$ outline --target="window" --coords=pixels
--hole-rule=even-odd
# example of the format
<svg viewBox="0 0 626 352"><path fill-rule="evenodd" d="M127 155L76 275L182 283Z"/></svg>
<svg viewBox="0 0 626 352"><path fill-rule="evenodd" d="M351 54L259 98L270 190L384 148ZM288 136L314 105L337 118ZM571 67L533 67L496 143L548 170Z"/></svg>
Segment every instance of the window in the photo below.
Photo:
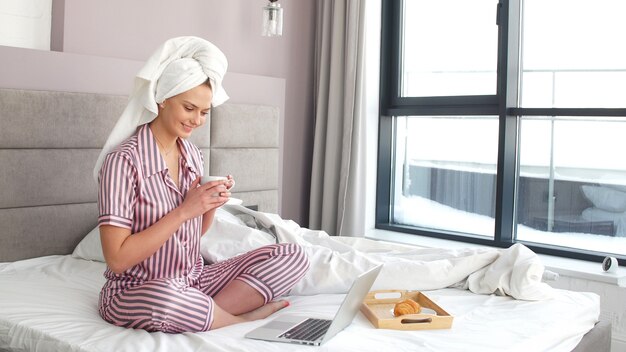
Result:
<svg viewBox="0 0 626 352"><path fill-rule="evenodd" d="M589 0L458 0L442 3L423 0L383 1L379 147L376 227L385 229L504 247L519 241L538 252L598 261L608 253L626 260L626 159L622 155L626 145L626 47L619 44L626 35L626 25L620 14L626 13L626 1L603 0L602 4Z"/></svg>

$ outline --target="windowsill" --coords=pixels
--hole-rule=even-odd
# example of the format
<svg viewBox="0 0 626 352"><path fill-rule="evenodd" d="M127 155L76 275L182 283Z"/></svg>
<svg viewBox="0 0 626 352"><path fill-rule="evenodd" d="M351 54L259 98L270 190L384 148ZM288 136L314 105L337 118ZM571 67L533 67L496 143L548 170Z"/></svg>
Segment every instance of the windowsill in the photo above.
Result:
<svg viewBox="0 0 626 352"><path fill-rule="evenodd" d="M616 273L606 273L601 270L601 263L551 256L550 255L538 254L547 269L560 275L575 278L601 282L621 287L626 287L626 268L620 266ZM473 248L490 248L486 246L474 244L429 237L377 229L368 230L365 237L374 240L393 242L435 248L446 248L455 249L472 247Z"/></svg>

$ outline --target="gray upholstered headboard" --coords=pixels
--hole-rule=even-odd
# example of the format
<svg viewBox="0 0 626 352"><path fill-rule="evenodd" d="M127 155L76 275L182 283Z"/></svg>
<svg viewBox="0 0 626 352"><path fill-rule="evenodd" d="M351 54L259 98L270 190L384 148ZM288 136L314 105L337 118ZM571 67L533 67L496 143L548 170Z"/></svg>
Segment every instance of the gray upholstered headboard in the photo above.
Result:
<svg viewBox="0 0 626 352"><path fill-rule="evenodd" d="M46 91L0 89L0 262L10 261L52 254L69 254L83 237L95 226L97 218L97 186L91 175L94 163L110 131L127 102L127 96ZM277 212L278 202L279 137L279 108L267 106L227 103L214 109L206 125L193 133L191 140L205 153L205 173L216 175L232 174L237 182L233 196L244 200L244 205L257 205L260 211Z"/></svg>

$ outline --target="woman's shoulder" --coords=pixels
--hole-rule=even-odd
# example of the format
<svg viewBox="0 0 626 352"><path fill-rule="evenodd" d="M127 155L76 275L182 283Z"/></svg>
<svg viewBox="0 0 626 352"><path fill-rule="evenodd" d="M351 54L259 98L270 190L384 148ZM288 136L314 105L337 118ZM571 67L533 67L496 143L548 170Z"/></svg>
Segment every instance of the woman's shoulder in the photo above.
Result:
<svg viewBox="0 0 626 352"><path fill-rule="evenodd" d="M115 180L121 177L130 177L134 179L141 173L141 169L137 152L137 140L132 136L121 144L116 147L107 154L101 167L99 178L101 183L103 179L110 180Z"/></svg>
<svg viewBox="0 0 626 352"><path fill-rule="evenodd" d="M122 158L132 162L134 160L136 160L136 156L138 152L138 139L136 134L130 137L113 149L107 154L107 159L115 159Z"/></svg>

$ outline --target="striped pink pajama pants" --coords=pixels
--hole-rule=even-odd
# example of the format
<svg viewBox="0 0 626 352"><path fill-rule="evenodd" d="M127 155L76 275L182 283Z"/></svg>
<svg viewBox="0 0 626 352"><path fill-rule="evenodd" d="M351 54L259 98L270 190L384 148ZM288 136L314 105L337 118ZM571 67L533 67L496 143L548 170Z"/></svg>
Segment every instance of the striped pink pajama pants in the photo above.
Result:
<svg viewBox="0 0 626 352"><path fill-rule="evenodd" d="M218 263L204 266L199 277L191 282L186 278L166 278L151 280L118 293L104 306L99 309L103 319L115 325L130 328L143 329L151 332L160 331L168 333L196 332L209 330L212 324L214 303L211 297L218 293L233 280L241 280L257 290L264 298L266 303L284 294L290 289L304 276L309 266L308 258L299 245L289 243L265 246Z"/></svg>

